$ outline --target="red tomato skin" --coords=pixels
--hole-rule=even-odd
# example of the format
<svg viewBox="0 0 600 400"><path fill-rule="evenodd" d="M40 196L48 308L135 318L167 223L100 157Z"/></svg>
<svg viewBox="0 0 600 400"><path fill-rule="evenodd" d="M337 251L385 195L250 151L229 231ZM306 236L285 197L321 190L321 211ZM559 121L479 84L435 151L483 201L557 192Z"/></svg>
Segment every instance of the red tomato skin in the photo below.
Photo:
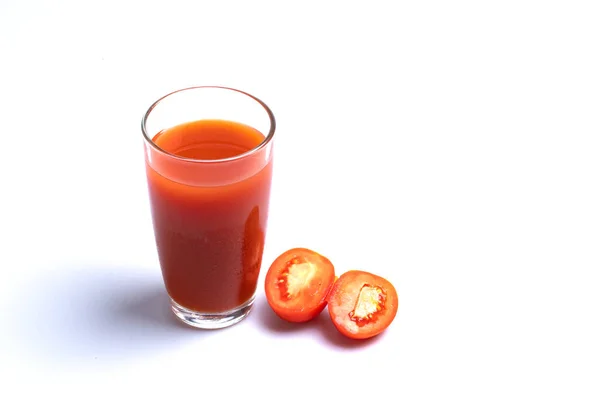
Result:
<svg viewBox="0 0 600 400"><path fill-rule="evenodd" d="M318 253L310 249L298 247L286 251L277 257L270 266L265 279L265 293L267 301L271 308L277 316L286 321L296 323L300 323L309 321L313 319L323 311L327 304L326 300L335 278L335 274L334 267L330 260ZM294 257L302 257L306 259L317 266L319 275L319 282L304 290L302 294L292 301L288 301L281 298L278 283L281 278L280 274L284 269L287 262Z"/></svg>
<svg viewBox="0 0 600 400"><path fill-rule="evenodd" d="M344 273L337 279L330 291L327 299L328 303L328 309L331 320L338 331L345 336L354 339L367 339L375 336L386 330L396 317L398 308L398 296L395 288L389 281L382 277L365 271L356 270L352 270ZM365 285L376 286L382 288L385 293L385 300L381 312L374 313L375 317L372 322L367 322L361 327L351 319L349 314L354 308L357 302L360 289Z"/></svg>

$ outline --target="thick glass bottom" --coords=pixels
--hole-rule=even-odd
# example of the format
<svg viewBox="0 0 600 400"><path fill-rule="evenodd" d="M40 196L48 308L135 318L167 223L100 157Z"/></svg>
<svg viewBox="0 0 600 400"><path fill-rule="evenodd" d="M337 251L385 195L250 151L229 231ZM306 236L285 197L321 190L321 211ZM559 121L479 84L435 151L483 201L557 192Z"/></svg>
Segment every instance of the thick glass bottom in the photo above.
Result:
<svg viewBox="0 0 600 400"><path fill-rule="evenodd" d="M251 311L255 296L252 296L247 302L236 308L225 312L217 313L204 313L191 310L180 305L171 298L171 307L174 314L184 323L191 326L202 329L219 329L231 326L243 320Z"/></svg>

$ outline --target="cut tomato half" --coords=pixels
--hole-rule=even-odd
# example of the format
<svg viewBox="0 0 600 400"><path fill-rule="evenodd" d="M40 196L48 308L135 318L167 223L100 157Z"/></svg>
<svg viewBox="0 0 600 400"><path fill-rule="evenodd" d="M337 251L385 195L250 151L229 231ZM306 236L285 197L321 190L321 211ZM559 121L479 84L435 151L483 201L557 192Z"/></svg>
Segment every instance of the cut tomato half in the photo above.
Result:
<svg viewBox="0 0 600 400"><path fill-rule="evenodd" d="M275 313L281 318L290 322L306 322L316 317L325 307L328 294L334 282L335 277L334 266L327 258L310 249L302 248L294 248L285 252L275 259L268 270L265 281L265 292L268 303Z"/></svg>
<svg viewBox="0 0 600 400"><path fill-rule="evenodd" d="M398 297L394 286L386 279L368 272L353 270L342 274L333 286L328 297L328 309L331 319L337 330L347 337L355 339L364 339L372 337L384 331L392 322L396 315L398 306Z"/></svg>

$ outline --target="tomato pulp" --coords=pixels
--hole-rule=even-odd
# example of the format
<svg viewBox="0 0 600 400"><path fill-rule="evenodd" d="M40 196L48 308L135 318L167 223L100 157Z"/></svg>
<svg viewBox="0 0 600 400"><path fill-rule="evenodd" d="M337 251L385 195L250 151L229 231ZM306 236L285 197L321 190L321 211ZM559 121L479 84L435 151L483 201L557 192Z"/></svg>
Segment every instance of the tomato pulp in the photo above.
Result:
<svg viewBox="0 0 600 400"><path fill-rule="evenodd" d="M167 292L177 304L194 311L212 313L228 311L245 303L254 296L260 269L265 239L272 171L272 159L269 153L260 162L253 156L243 160L223 161L223 159L239 156L259 146L266 139L260 132L248 126L234 122L219 120L199 120L176 126L159 132L152 141L165 152L178 157L172 157L154 149L147 157L146 164L152 217L160 265ZM214 162L192 162L195 160L219 160Z"/></svg>
<svg viewBox="0 0 600 400"><path fill-rule="evenodd" d="M338 331L348 337L355 339L366 339L377 335L385 330L392 322L396 315L398 307L398 297L394 286L384 278L365 271L352 270L344 273L336 280L328 296L328 309L331 319Z"/></svg>
<svg viewBox="0 0 600 400"><path fill-rule="evenodd" d="M268 303L276 314L281 318L290 322L305 322L314 318L325 308L327 296L335 279L334 266L327 258L310 249L302 248L294 248L283 253L272 262L265 279L265 292Z"/></svg>

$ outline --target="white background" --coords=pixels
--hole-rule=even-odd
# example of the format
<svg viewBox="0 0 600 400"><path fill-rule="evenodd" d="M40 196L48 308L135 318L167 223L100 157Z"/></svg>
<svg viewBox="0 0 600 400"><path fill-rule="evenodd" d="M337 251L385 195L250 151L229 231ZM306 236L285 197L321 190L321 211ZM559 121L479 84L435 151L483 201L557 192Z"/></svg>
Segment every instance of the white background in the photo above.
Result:
<svg viewBox="0 0 600 400"><path fill-rule="evenodd" d="M66 398L138 398L150 394L220 399L219 393L272 399L301 398L491 399L600 399L600 4L596 1L255 1L46 1L2 0L0 10L0 399L56 395ZM400 310L387 332L369 342L347 341L334 330L326 313L313 323L290 327L278 321L266 305L261 287L252 316L235 327L215 332L196 331L178 324L169 312L155 253L144 172L140 118L152 101L173 89L202 84L230 86L250 92L268 103L277 117L276 161L265 265L289 247L308 246L331 258L338 272L362 268L390 279L399 292Z"/></svg>

